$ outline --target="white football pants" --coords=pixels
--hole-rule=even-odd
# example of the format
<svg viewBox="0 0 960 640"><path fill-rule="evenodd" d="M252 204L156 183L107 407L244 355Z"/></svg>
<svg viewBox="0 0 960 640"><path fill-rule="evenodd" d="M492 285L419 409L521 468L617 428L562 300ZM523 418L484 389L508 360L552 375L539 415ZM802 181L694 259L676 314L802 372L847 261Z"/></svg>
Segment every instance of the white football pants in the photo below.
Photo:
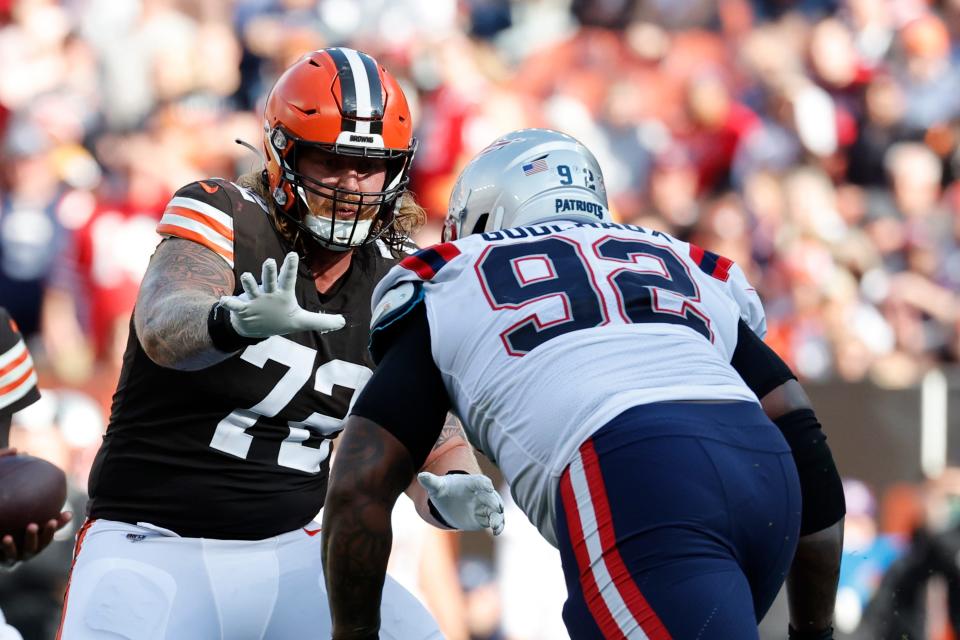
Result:
<svg viewBox="0 0 960 640"><path fill-rule="evenodd" d="M77 550L66 596L59 640L244 640L329 639L331 634L330 615L321 562L321 538L318 523L261 541L237 541L179 537L172 532L143 523L139 526L99 519L85 524L78 535ZM381 609L381 640L434 640L443 638L435 622L418 600L388 576L384 588Z"/></svg>

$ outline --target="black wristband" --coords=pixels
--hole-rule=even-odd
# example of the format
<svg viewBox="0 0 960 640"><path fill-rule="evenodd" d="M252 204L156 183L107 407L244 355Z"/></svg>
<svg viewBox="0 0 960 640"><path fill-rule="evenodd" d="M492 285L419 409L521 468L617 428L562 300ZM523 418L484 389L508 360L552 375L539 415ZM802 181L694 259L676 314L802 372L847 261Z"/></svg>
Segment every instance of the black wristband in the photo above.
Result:
<svg viewBox="0 0 960 640"><path fill-rule="evenodd" d="M815 631L805 631L803 632L795 630L790 624L788 627L788 640L833 640L834 636L833 626L826 629Z"/></svg>
<svg viewBox="0 0 960 640"><path fill-rule="evenodd" d="M438 523L451 530L456 530L456 528L447 522L442 516L436 508L432 501L428 496L428 508L431 515ZM468 471L460 470L450 470L445 473L445 475L469 475Z"/></svg>
<svg viewBox="0 0 960 640"><path fill-rule="evenodd" d="M219 302L213 305L208 316L208 331L212 342L215 348L225 353L233 353L246 347L263 341L265 338L246 337L239 334L235 329L230 321L230 311L221 306Z"/></svg>
<svg viewBox="0 0 960 640"><path fill-rule="evenodd" d="M456 528L446 521L439 512L430 498L428 498L428 507L430 515L440 524L444 527L451 530L455 530Z"/></svg>

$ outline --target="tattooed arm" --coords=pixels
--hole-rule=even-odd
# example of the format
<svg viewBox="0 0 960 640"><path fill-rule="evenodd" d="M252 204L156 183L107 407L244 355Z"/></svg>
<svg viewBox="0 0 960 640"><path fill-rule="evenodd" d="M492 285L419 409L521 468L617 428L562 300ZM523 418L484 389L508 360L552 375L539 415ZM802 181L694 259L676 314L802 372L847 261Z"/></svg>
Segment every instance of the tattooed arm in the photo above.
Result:
<svg viewBox="0 0 960 640"><path fill-rule="evenodd" d="M134 315L136 333L145 352L157 365L182 370L198 370L215 364L233 355L216 349L212 344L207 325L209 311L222 295L232 295L235 285L234 276L230 267L214 252L192 241L176 238L168 238L161 243L153 256L140 287Z"/></svg>
<svg viewBox="0 0 960 640"><path fill-rule="evenodd" d="M481 472L472 448L467 442L462 426L453 414L448 414L440 435L433 447L420 471L427 471L441 477L451 471L461 471L471 474L480 474ZM436 527L446 528L430 512L428 501L429 496L422 485L415 478L404 491L414 503L417 511L423 520Z"/></svg>
<svg viewBox="0 0 960 640"><path fill-rule="evenodd" d="M322 556L335 640L362 640L378 638L380 603L392 541L391 513L396 500L414 475L414 464L407 447L389 432L370 420L353 414L347 420L329 480L322 525Z"/></svg>

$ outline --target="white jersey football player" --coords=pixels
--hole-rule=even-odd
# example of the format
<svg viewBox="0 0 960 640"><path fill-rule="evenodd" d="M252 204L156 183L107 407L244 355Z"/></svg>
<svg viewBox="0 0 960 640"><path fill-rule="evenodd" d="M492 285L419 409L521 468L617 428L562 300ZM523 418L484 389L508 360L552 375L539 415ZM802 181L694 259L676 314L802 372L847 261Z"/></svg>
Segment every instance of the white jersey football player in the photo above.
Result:
<svg viewBox="0 0 960 640"><path fill-rule="evenodd" d="M418 252L395 266L374 290L371 350L380 365L355 405L331 477L324 523L324 551L335 638L361 630L375 633L381 559L376 551L390 530L366 530L347 515L362 499L366 519L389 507L425 455L448 407L462 419L470 442L500 466L518 504L545 537L560 549L569 594L563 617L572 638L757 638L757 626L787 575L800 536L830 531L829 542L793 583L791 634L799 638L829 638L832 599L819 595L835 590L843 503L838 476L818 422L788 368L757 336L766 332L760 299L732 261L663 233L611 220L599 165L588 150L568 135L530 128L504 136L478 155L465 169L454 189L442 243ZM364 548L371 553L346 558L350 548ZM415 392L418 403L403 402Z"/></svg>

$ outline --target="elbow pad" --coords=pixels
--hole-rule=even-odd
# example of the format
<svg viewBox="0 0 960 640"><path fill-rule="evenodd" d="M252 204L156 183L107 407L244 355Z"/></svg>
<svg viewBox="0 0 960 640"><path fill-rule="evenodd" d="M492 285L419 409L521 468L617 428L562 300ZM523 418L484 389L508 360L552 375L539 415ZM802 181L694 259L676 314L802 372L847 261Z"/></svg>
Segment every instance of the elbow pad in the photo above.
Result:
<svg viewBox="0 0 960 640"><path fill-rule="evenodd" d="M835 523L845 515L845 501L840 477L824 434L813 410L808 408L791 411L773 421L781 431L791 448L799 476L802 497L801 536L817 532Z"/></svg>

